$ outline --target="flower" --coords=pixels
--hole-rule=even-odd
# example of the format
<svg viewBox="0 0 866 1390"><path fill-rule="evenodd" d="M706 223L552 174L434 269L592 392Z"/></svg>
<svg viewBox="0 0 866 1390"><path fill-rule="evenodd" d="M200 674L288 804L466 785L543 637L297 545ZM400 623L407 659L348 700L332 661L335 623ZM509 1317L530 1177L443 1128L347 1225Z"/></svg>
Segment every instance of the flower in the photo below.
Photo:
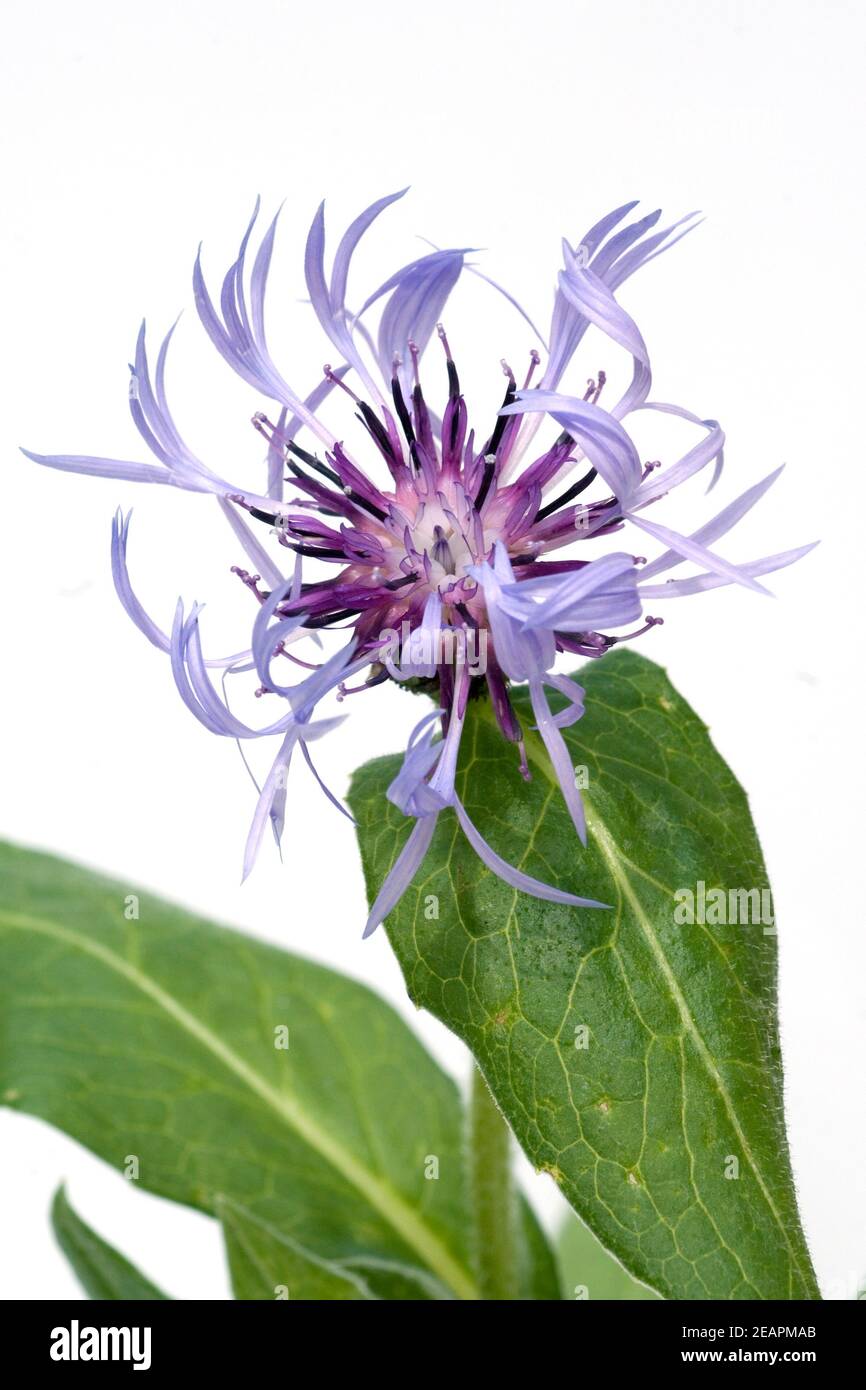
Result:
<svg viewBox="0 0 866 1390"><path fill-rule="evenodd" d="M244 856L246 877L269 824L279 844L284 819L288 768L296 747L315 772L308 746L342 720L312 717L324 696L349 694L348 680L366 670L357 691L393 678L435 689L438 707L418 723L387 797L416 822L371 911L366 933L383 920L413 879L425 857L440 811L452 806L469 842L489 869L519 890L563 904L604 906L534 880L497 856L470 819L454 788L460 742L470 692L486 686L502 736L516 748L516 767L529 778L522 731L509 695L511 682L526 682L537 724L579 838L586 840L584 813L562 729L583 714L583 690L552 668L561 651L594 658L662 621L650 616L631 634L608 632L641 621L643 604L733 583L766 594L758 577L794 562L809 546L735 565L710 548L757 502L782 471L772 473L687 537L644 515L669 492L713 464L712 488L722 468L724 435L718 423L673 405L650 402L651 370L644 338L614 294L622 282L696 226L693 215L658 231L659 212L628 222L634 203L618 208L590 229L576 248L564 242L544 368L535 348L522 384L504 363L507 390L496 418L473 429L441 315L464 269L480 274L465 248L430 251L396 271L352 312L346 307L350 266L360 238L401 192L374 202L349 225L326 271L324 204L313 220L306 243L305 276L313 311L341 360L304 399L287 384L271 357L265 334L265 293L277 225L274 218L246 272L258 203L215 305L197 257L193 280L198 315L215 348L244 381L279 408L276 420L258 410L252 425L268 441L267 478L260 493L229 481L196 457L179 434L167 402L164 371L173 328L163 342L151 377L142 325L131 370L130 405L133 420L156 462L23 452L35 462L66 470L214 494L253 570L233 567L258 604L248 649L224 658L204 658L197 607L178 604L170 634L150 619L133 591L127 565L129 518L116 514L110 552L115 587L126 612L151 643L167 653L180 697L212 733L240 740L279 736L281 744L259 794ZM595 325L633 359L627 392L609 409L600 404L606 377L600 372L581 397L560 393L560 384L589 325ZM689 453L665 468L643 463L623 422L639 409L677 414L702 431ZM275 696L283 713L260 729L239 721L212 681L212 672L256 671L262 695ZM325 423L322 407L335 389L351 396L367 458L378 454L379 482ZM665 547L650 565L624 550L598 554L596 543L632 525ZM421 387L421 358L436 336L441 346L444 406L437 416ZM347 643L321 662L300 658L293 648L331 629L349 630ZM686 560L701 567L692 578L650 582ZM292 562L288 576L264 543L268 531ZM532 443L546 418L558 426L554 438L537 452ZM278 672L288 662L310 673L288 684ZM325 564L325 577L302 579L306 560ZM548 690L565 698L563 709L551 711ZM547 559L575 544L585 555ZM369 314L382 305L374 337ZM531 324L518 302L490 281Z"/></svg>

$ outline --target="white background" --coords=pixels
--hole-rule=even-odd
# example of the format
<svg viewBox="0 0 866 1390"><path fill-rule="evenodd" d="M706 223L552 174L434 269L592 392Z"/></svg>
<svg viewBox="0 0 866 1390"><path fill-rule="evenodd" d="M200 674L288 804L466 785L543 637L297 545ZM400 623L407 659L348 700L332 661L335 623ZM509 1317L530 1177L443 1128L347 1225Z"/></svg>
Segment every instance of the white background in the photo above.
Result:
<svg viewBox="0 0 866 1390"><path fill-rule="evenodd" d="M270 212L285 197L268 323L287 378L307 391L330 352L301 296L303 235L320 197L327 196L332 235L373 198L411 182L413 190L368 239L350 296L354 300L431 240L485 248L485 266L546 322L562 233L574 241L601 213L633 196L676 217L699 206L708 222L620 292L650 344L656 396L720 417L728 432L728 470L718 506L785 460L786 475L726 547L743 559L822 537L820 550L771 581L776 601L729 589L667 607L667 625L642 643L709 723L717 744L748 788L769 865L778 916L788 1123L805 1226L825 1293L848 1298L866 1269L863 1084L866 958L857 885L862 852L860 564L863 457L859 403L863 323L862 8L836 0L733 3L441 0L431 4L274 1L7 3L2 36L3 221L2 390L4 677L2 834L88 862L365 979L386 995L461 1078L467 1064L443 1028L410 1008L384 934L361 943L364 895L351 826L336 817L299 768L284 867L268 845L253 879L239 888L239 863L253 799L234 746L197 726L176 697L165 660L131 627L115 600L108 570L108 522L116 504L135 505L130 562L143 601L167 625L177 593L208 601L205 634L211 651L243 646L251 608L228 568L238 557L212 503L199 497L41 471L16 453L19 442L39 450L145 456L126 412L127 366L142 313L158 334L184 308L169 390L191 444L217 469L252 484L263 452L247 421L260 402L212 352L191 310L190 269L199 238L212 282L227 266L257 192ZM47 1126L0 1112L0 1294L8 1298L75 1297L77 1286L48 1233L47 1202L62 1177L79 1209L177 1297L227 1297L216 1227L204 1218L139 1192ZM522 363L532 342L526 327L476 282L446 318L476 419L501 393L500 356ZM350 720L321 751L321 766L339 792L355 763L402 745L418 707L395 687L356 698ZM664 518L693 529L709 512L699 483ZM528 1175L529 1189L552 1224L561 1208L547 1180ZM586 375L616 356L587 339ZM653 439L671 451L687 441L655 424Z"/></svg>

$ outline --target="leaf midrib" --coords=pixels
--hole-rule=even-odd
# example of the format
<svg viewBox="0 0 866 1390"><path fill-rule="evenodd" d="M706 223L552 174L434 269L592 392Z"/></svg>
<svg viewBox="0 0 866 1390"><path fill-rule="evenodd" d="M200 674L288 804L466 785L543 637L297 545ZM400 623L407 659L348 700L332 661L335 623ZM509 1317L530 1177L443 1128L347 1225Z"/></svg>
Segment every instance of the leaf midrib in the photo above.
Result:
<svg viewBox="0 0 866 1390"><path fill-rule="evenodd" d="M184 1005L147 974L106 947L61 924L23 914L0 910L0 925L15 930L39 933L95 958L156 1003L174 1023L202 1045L350 1183L387 1222L398 1235L447 1286L465 1300L480 1300L480 1293L472 1276L444 1245L442 1241L392 1187L372 1173L291 1098L275 1089L209 1028L186 1009Z"/></svg>
<svg viewBox="0 0 866 1390"><path fill-rule="evenodd" d="M694 1018L652 924L634 890L625 867L628 862L620 854L613 836L587 793L582 791L588 829L592 831L614 881L627 899L640 928L669 988L672 1001L708 1074L715 1085L769 1210L781 1233L792 1262L806 1288L815 1286L809 1271L804 1271L798 1255L791 1242L786 1224L778 1209L739 1120L731 1095ZM524 737L527 756L553 786L559 787L540 736L533 729L524 729ZM490 725L495 725L495 717L491 708L480 701L480 712Z"/></svg>

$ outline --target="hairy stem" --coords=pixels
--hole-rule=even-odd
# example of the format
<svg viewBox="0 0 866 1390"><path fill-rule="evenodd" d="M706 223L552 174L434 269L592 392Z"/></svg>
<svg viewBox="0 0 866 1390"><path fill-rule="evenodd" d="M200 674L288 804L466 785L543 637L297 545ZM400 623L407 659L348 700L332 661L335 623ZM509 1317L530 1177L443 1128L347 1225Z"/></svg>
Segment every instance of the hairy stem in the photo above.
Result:
<svg viewBox="0 0 866 1390"><path fill-rule="evenodd" d="M474 1226L476 1268L481 1297L486 1300L512 1300L518 1297L517 1265L518 1259L516 1190L512 1170L511 1133L496 1104L480 1071L474 1067L470 1103L469 1126L469 1167L470 1197Z"/></svg>

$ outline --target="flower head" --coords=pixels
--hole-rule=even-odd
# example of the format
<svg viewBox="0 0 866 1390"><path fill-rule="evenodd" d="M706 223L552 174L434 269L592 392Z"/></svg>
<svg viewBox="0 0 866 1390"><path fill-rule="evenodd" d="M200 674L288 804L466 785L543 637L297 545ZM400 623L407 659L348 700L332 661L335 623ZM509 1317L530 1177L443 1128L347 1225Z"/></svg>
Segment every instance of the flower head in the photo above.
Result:
<svg viewBox="0 0 866 1390"><path fill-rule="evenodd" d="M431 251L397 270L352 312L346 307L350 267L359 239L399 193L373 203L349 225L326 271L324 208L314 218L306 244L305 275L312 308L340 360L303 399L288 385L271 357L265 334L265 294L277 223L275 217L246 270L258 206L224 280L217 308L197 258L192 282L201 323L222 357L270 406L255 413L252 426L267 440L267 476L252 490L215 472L189 449L173 421L164 388L169 331L151 376L142 326L132 368L129 409L155 462L27 453L36 462L71 471L174 486L215 496L251 569L233 566L257 605L248 648L223 658L204 657L197 606L178 605L169 633L150 619L133 591L127 567L128 517L113 522L111 556L115 586L126 612L150 641L168 654L175 683L187 707L212 733L237 739L280 738L279 748L261 788L247 842L243 873L251 869L268 824L279 842L284 820L288 768L296 748L314 770L308 746L342 721L314 716L323 696L367 690L387 680L410 681L434 693L438 708L419 721L387 796L416 823L369 916L368 933L387 915L422 864L440 811L452 806L471 845L490 869L520 890L558 902L600 906L529 877L500 858L472 824L454 788L460 741L470 694L487 691L503 738L515 749L515 772L529 777L521 728L509 696L511 682L527 682L534 714L579 838L587 838L581 798L561 730L583 713L583 690L553 669L559 652L596 657L662 621L643 614L645 604L732 583L766 594L759 577L793 562L810 546L734 565L713 547L762 496L781 469L755 485L688 537L655 520L655 503L711 465L713 486L722 468L724 435L717 421L648 399L652 379L645 339L614 293L629 276L693 228L693 216L657 231L658 212L628 223L634 204L618 208L589 230L576 248L565 242L544 361L535 347L520 379L504 362L505 399L493 420L472 419L441 314L467 263L468 248ZM632 357L632 377L623 396L608 407L600 371L579 397L560 392L561 383L590 324ZM699 439L682 458L664 467L642 463L623 421L640 409L673 413L698 428ZM280 712L261 728L236 718L212 679L212 672L253 672ZM359 428L349 444L324 422L327 398L336 390L351 397ZM626 549L627 525L662 544L663 552L649 565ZM651 582L686 560L699 566L691 578ZM329 658L322 655L321 638L334 629L347 640ZM546 420L556 426L545 446L535 442ZM556 713L548 702L551 689L566 702ZM440 361L420 364L431 343ZM318 644L302 658L297 649L303 642Z"/></svg>

